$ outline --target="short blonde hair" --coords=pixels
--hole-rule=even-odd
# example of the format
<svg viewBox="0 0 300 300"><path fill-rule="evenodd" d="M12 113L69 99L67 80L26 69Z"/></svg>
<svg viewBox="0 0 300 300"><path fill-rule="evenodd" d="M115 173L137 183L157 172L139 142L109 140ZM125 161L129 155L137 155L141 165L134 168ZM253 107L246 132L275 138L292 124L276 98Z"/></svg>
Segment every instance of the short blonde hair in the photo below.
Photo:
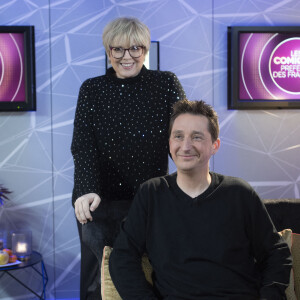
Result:
<svg viewBox="0 0 300 300"><path fill-rule="evenodd" d="M136 18L125 17L121 17L112 21L105 26L102 37L103 44L108 55L110 51L110 46L114 46L127 45L132 46L132 45L145 47L144 53L146 54L148 53L151 41L150 38L150 31L148 27L143 23Z"/></svg>

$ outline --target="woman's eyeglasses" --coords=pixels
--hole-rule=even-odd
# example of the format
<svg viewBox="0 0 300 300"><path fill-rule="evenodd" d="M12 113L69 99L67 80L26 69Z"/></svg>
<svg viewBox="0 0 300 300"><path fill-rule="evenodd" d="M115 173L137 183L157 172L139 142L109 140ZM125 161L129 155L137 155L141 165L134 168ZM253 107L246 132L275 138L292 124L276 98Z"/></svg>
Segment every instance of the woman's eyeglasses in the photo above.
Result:
<svg viewBox="0 0 300 300"><path fill-rule="evenodd" d="M114 47L110 47L112 57L117 58L115 59L120 59L124 57L126 51L128 51L130 56L133 58L139 58L143 53L144 46L131 46L130 48Z"/></svg>

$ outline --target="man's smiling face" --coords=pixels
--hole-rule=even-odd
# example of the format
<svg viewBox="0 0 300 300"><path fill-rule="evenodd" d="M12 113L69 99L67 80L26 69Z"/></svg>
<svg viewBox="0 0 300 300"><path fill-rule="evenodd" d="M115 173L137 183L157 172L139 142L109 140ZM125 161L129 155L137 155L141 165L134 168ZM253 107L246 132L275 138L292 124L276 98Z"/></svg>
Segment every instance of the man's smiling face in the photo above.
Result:
<svg viewBox="0 0 300 300"><path fill-rule="evenodd" d="M189 114L190 113L185 113L178 116L174 121L169 141L170 151L178 172L186 173L195 171L198 172L207 171L209 167L209 160L212 155L217 152L220 144L218 139L214 142L212 142L211 134L208 130L208 120L205 116Z"/></svg>

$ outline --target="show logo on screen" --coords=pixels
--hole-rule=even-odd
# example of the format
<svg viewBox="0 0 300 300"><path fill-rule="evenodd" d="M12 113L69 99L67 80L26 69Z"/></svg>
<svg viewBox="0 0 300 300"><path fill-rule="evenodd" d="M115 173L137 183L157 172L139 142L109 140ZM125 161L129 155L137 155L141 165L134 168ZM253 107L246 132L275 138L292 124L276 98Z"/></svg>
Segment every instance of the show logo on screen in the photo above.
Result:
<svg viewBox="0 0 300 300"><path fill-rule="evenodd" d="M291 38L283 41L277 46L276 46L271 55L269 62L269 72L272 79L274 83L279 89L285 93L286 98L294 96L297 99L300 92L300 38ZM273 97L277 97L274 94Z"/></svg>

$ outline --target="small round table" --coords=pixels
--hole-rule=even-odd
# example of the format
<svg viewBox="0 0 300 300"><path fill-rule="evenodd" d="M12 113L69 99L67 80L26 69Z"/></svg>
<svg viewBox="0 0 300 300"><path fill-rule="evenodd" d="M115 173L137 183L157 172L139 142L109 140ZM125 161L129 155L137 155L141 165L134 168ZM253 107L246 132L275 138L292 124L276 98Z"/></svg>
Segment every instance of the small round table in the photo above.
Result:
<svg viewBox="0 0 300 300"><path fill-rule="evenodd" d="M0 275L0 279L5 273L11 277L18 282L24 287L39 298L40 299L45 300L45 291L48 280L48 277L44 263L42 255L39 252L33 251L29 259L19 264L16 265L4 266L2 268L0 264L0 272L4 272ZM24 269L25 268L31 268L41 276L43 288L42 292L40 295L36 292L31 289L30 287L15 276L11 273L16 270ZM41 271L40 271L35 267L40 263Z"/></svg>

